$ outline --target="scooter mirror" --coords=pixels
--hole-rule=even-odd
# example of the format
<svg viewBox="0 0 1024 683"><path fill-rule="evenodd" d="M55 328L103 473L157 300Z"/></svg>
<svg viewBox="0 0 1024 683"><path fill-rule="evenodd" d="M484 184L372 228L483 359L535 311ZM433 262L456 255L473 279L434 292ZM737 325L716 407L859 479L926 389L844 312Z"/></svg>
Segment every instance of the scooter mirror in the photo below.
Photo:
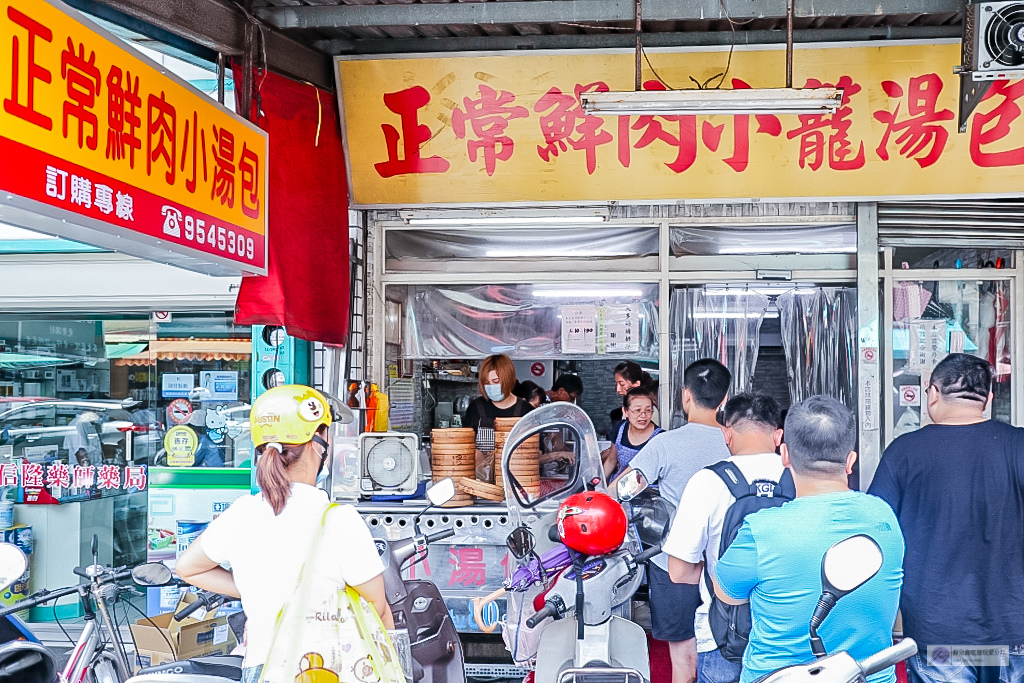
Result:
<svg viewBox="0 0 1024 683"><path fill-rule="evenodd" d="M509 550L516 559L523 559L531 554L535 547L535 538L528 527L522 526L513 530L508 536L506 540L506 544Z"/></svg>
<svg viewBox="0 0 1024 683"><path fill-rule="evenodd" d="M426 495L429 501L432 506L440 506L450 501L455 496L455 486L452 478L446 478L437 482L426 491Z"/></svg>
<svg viewBox="0 0 1024 683"><path fill-rule="evenodd" d="M616 487L616 492L618 499L622 502L626 502L633 499L649 486L646 478L639 470L631 470L619 478Z"/></svg>
<svg viewBox="0 0 1024 683"><path fill-rule="evenodd" d="M642 504L634 508L637 531L641 540L645 545L652 546L662 544L666 538L670 529L671 513L669 505L659 496L653 496L644 500Z"/></svg>
<svg viewBox="0 0 1024 683"><path fill-rule="evenodd" d="M132 578L135 583L142 586L150 586L154 587L167 585L171 583L173 578L171 570L162 563L153 562L139 565L132 570Z"/></svg>
<svg viewBox="0 0 1024 683"><path fill-rule="evenodd" d="M812 653L818 658L827 657L827 652L817 630L834 607L837 601L870 580L881 568L883 561L881 549L875 540L865 534L859 534L838 542L829 548L823 556L821 574L823 591L810 621L809 628Z"/></svg>
<svg viewBox="0 0 1024 683"><path fill-rule="evenodd" d="M877 542L869 536L861 534L848 538L833 545L827 550L822 563L822 581L823 589L838 598L842 597L867 582L880 570L883 560L882 552Z"/></svg>
<svg viewBox="0 0 1024 683"><path fill-rule="evenodd" d="M18 579L24 575L28 566L28 562L26 556L16 545L7 543L0 543L0 590L3 590L15 583Z"/></svg>

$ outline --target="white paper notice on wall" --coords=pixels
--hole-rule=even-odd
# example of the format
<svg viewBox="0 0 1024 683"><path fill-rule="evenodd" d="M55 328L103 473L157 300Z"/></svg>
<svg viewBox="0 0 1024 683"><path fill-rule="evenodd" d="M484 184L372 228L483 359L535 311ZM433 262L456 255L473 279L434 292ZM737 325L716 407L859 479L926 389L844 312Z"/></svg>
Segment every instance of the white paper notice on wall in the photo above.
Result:
<svg viewBox="0 0 1024 683"><path fill-rule="evenodd" d="M561 331L561 346L563 354L595 354L597 350L597 323L598 313L596 305L567 305L561 307L562 322Z"/></svg>
<svg viewBox="0 0 1024 683"><path fill-rule="evenodd" d="M920 372L921 370L934 368L948 354L947 337L947 324L944 320L916 320L911 322L909 326L908 371Z"/></svg>
<svg viewBox="0 0 1024 683"><path fill-rule="evenodd" d="M859 399L861 406L861 421L862 429L866 431L876 430L879 428L877 411L874 397L877 391L877 377L875 373L870 371L863 372L860 381Z"/></svg>
<svg viewBox="0 0 1024 683"><path fill-rule="evenodd" d="M638 304L632 303L630 304L610 304L604 306L604 329L605 349L607 353L639 352L639 335Z"/></svg>

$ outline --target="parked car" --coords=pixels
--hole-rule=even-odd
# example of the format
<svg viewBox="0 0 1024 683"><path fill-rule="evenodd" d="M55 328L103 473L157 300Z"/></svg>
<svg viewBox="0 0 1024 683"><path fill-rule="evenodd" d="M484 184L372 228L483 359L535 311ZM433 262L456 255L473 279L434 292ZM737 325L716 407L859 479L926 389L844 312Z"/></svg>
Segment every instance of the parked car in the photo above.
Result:
<svg viewBox="0 0 1024 683"><path fill-rule="evenodd" d="M33 462L47 462L61 460L73 465L78 464L149 464L162 443L162 429L160 423L139 420L129 411L139 404L133 400L68 400L28 397L19 397L17 401L5 402L15 406L0 405L0 447L13 446L12 457Z"/></svg>

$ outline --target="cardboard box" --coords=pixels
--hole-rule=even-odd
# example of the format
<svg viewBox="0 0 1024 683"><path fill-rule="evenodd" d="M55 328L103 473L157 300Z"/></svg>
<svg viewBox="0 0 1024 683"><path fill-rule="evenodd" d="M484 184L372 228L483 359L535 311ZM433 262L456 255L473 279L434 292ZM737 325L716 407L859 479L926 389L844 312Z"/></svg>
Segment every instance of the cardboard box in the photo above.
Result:
<svg viewBox="0 0 1024 683"><path fill-rule="evenodd" d="M200 656L219 654L229 654L238 643L228 624L227 616L217 617L209 617L203 620L188 619L179 623L173 621L173 612L154 616L151 620L141 619L130 626L138 654L143 667Z"/></svg>

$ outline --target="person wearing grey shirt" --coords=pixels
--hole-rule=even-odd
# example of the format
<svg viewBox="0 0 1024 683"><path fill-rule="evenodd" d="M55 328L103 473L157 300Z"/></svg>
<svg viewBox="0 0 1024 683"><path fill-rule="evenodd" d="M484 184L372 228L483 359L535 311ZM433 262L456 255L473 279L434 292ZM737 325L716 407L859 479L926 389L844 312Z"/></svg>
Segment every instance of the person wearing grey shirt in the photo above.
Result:
<svg viewBox="0 0 1024 683"><path fill-rule="evenodd" d="M699 359L685 368L682 407L688 423L683 426L657 435L635 456L619 478L631 470L640 471L650 484L657 483L661 496L674 510L690 477L705 467L728 458L730 454L716 416L727 396L732 376L725 366L712 359ZM696 678L697 652L694 625L694 617L701 600L698 586L672 583L668 573L668 556L662 553L647 566L653 638L668 642L672 666L672 683L689 683Z"/></svg>

